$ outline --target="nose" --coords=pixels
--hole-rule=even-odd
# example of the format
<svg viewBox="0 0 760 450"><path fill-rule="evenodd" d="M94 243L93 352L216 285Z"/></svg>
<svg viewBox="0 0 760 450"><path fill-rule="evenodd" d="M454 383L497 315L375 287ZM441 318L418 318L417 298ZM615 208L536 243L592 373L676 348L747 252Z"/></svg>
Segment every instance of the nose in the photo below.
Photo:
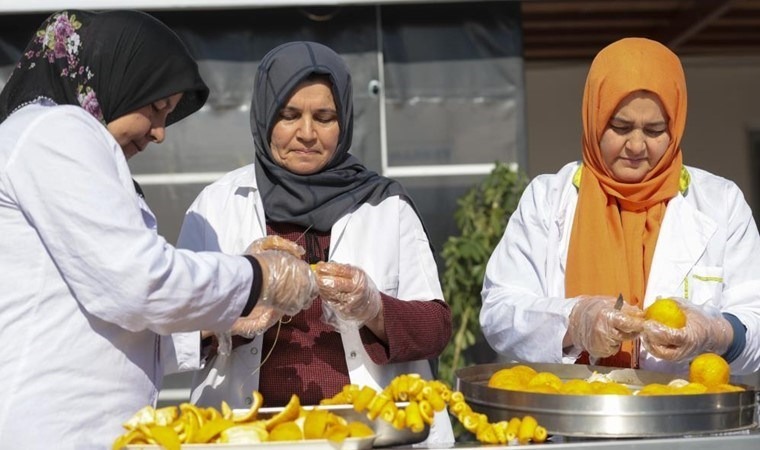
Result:
<svg viewBox="0 0 760 450"><path fill-rule="evenodd" d="M309 118L302 118L298 127L297 132L297 137L303 141L310 141L315 139L315 131L313 121Z"/></svg>
<svg viewBox="0 0 760 450"><path fill-rule="evenodd" d="M639 130L633 130L629 135L626 141L626 147L630 152L640 153L646 150L646 140L643 132Z"/></svg>
<svg viewBox="0 0 760 450"><path fill-rule="evenodd" d="M150 135L151 141L155 143L159 144L163 142L165 138L165 126L162 125L151 128Z"/></svg>

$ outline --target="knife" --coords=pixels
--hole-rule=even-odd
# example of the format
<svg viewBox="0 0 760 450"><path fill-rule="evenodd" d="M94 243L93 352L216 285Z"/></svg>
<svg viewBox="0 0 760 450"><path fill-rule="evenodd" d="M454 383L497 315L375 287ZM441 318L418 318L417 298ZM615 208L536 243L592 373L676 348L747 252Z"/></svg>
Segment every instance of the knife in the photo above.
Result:
<svg viewBox="0 0 760 450"><path fill-rule="evenodd" d="M624 303L624 300L621 292L618 297L614 306L614 309L617 310L621 310L622 307Z"/></svg>

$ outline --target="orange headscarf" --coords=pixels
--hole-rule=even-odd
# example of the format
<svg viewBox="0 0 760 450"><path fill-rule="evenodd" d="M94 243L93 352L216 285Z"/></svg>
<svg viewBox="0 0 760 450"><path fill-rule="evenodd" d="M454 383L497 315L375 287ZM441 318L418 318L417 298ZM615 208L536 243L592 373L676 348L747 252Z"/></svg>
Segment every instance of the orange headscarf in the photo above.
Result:
<svg viewBox="0 0 760 450"><path fill-rule="evenodd" d="M598 295L617 296L620 292L629 303L641 306L656 244L667 201L678 193L682 159L680 144L684 132L687 108L685 76L678 57L663 44L643 38L625 38L611 44L599 52L592 63L585 85L582 109L583 131L583 162L578 201L570 239L565 286L567 298L582 295ZM671 140L668 148L656 166L639 183L623 183L613 179L601 156L600 139L621 101L631 93L642 90L656 94L664 106Z"/></svg>

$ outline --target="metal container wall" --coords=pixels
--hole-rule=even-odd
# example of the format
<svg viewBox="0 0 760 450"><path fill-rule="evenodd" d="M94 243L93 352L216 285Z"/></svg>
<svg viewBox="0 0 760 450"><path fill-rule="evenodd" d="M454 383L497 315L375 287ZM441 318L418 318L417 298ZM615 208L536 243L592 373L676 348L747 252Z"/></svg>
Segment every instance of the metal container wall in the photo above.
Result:
<svg viewBox="0 0 760 450"><path fill-rule="evenodd" d="M457 387L473 410L487 415L490 421L506 420L515 416L533 415L551 434L587 438L625 438L658 437L718 433L748 429L757 427L757 401L755 388L744 386L747 391L713 394L653 396L595 395L562 395L511 391L487 387L487 383L492 374L501 369L511 367L518 364L484 364L457 370ZM652 383L666 384L677 377L670 374L630 369L562 364L532 364L527 364L539 372L551 372L563 379L586 379L594 373L607 374L616 381L636 388Z"/></svg>

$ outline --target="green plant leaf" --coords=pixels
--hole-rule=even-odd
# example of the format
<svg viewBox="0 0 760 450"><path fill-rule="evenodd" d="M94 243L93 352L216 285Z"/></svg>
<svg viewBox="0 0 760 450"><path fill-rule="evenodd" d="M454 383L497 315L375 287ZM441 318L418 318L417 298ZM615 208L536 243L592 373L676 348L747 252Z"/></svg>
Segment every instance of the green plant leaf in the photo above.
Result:
<svg viewBox="0 0 760 450"><path fill-rule="evenodd" d="M453 338L440 357L439 378L455 386L454 374L457 369L471 364L466 350L475 345L482 336L478 317L481 305L480 293L488 259L502 236L508 221L518 204L521 195L528 183L527 177L506 164L497 162L490 174L460 198L454 216L459 235L449 237L443 246L441 254L444 264L442 283L445 298L451 309L453 323L458 327Z"/></svg>

